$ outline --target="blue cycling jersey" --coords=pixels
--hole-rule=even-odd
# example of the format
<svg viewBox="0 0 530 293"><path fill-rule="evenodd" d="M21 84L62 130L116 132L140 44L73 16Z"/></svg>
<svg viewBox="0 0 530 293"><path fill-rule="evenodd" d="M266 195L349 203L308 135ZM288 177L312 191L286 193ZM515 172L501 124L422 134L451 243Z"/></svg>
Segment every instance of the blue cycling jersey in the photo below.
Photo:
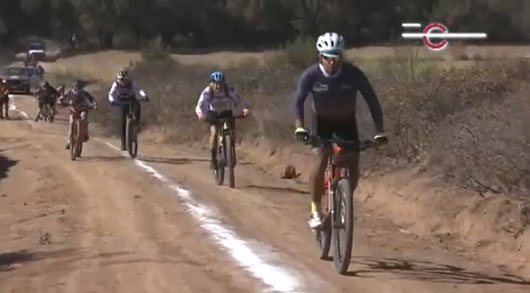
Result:
<svg viewBox="0 0 530 293"><path fill-rule="evenodd" d="M317 63L313 65L304 71L299 80L297 90L295 96L295 104L296 118L304 122L304 103L308 95L311 94L313 98L313 111L320 117L331 120L337 120L355 116L357 90L360 91L369 107L376 127L376 132L384 132L383 125L383 116L381 106L375 93L370 83L364 73L357 67L351 64L344 63L339 71L336 75L332 76L327 75L321 65Z"/></svg>

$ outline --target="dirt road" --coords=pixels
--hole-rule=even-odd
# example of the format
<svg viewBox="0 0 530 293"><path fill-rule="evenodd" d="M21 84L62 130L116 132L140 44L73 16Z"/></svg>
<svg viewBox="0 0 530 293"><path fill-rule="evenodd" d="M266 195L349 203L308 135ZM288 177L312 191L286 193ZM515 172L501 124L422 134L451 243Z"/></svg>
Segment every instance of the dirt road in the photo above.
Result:
<svg viewBox="0 0 530 293"><path fill-rule="evenodd" d="M269 177L250 161L240 158L237 170L237 190L215 186L208 170L208 163L201 150L152 145L141 142L139 159L131 160L115 149L116 140L92 138L84 148L84 157L79 161L71 162L65 149L66 117L62 111L55 123L33 122L34 104L30 97L16 96L12 100L29 118L11 110L12 121L1 121L0 144L0 270L0 292L262 292L268 290L290 292L528 292L530 284L497 268L475 262L450 253L435 244L418 239L402 230L389 221L363 212L362 205L358 205L353 263L347 276L336 275L331 262L318 260L307 223L307 193L298 185Z"/></svg>

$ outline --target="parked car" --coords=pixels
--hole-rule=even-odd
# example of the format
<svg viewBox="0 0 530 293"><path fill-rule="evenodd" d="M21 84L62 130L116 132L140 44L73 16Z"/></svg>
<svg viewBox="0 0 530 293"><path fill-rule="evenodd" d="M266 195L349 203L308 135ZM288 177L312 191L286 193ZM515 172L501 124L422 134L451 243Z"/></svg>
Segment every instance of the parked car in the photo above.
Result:
<svg viewBox="0 0 530 293"><path fill-rule="evenodd" d="M31 56L37 60L45 60L46 54L46 46L44 42L39 40L34 40L28 43L28 49L27 53L28 57Z"/></svg>
<svg viewBox="0 0 530 293"><path fill-rule="evenodd" d="M7 84L11 89L13 93L20 93L31 94L31 89L30 78L31 74L30 69L21 62L17 62L10 65L3 67L0 71L0 80L5 80Z"/></svg>

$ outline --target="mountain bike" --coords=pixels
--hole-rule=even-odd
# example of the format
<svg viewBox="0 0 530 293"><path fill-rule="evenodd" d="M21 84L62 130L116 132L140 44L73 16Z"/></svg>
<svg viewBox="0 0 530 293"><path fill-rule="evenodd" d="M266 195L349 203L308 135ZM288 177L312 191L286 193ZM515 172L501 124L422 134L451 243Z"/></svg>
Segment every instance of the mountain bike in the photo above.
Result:
<svg viewBox="0 0 530 293"><path fill-rule="evenodd" d="M83 144L84 142L88 141L88 125L86 120L81 118L82 111L89 111L84 109L76 109L70 106L70 114L72 114L73 120L72 124L72 128L70 136L70 150L71 160L76 160L76 158L80 157L82 152ZM95 109L93 107L89 109Z"/></svg>
<svg viewBox="0 0 530 293"><path fill-rule="evenodd" d="M217 163L216 169L213 171L215 180L218 185L222 185L224 183L225 167L228 171L228 181L230 188L235 188L235 176L234 171L236 160L235 144L233 135L234 131L230 126L230 117L223 118L220 118L216 126L217 130L217 158L216 156ZM245 116L231 116L234 118L242 118Z"/></svg>
<svg viewBox="0 0 530 293"><path fill-rule="evenodd" d="M148 102L150 98L145 98L141 100L136 100L136 102L131 102L131 99L136 99L135 96L113 103L113 105L122 105L126 103L129 108L126 118L125 134L121 133L125 136L125 147L129 154L132 159L136 158L138 151L138 143L139 121L138 115L139 113L139 102L143 101Z"/></svg>
<svg viewBox="0 0 530 293"><path fill-rule="evenodd" d="M328 257L333 239L333 257L335 269L341 274L345 273L349 267L352 250L354 223L354 205L353 201L354 191L349 181L350 171L345 163L348 161L348 156L365 150L369 148L379 146L375 140L369 140L361 142L341 139L337 138L329 139L323 139L317 136L310 136L306 143L315 146L332 147L332 152L327 163L324 182L325 190L322 199L322 227L316 230L316 241L321 253L319 258L324 259Z"/></svg>

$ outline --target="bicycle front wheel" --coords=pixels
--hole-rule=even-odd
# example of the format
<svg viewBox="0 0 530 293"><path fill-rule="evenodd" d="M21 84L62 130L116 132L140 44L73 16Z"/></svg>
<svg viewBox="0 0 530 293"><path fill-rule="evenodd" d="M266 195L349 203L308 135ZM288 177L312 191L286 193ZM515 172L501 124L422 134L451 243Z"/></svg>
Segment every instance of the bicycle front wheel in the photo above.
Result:
<svg viewBox="0 0 530 293"><path fill-rule="evenodd" d="M79 139L79 135L78 134L79 130L77 121L73 121L71 128L72 127L70 138L70 154L71 160L75 160L77 158L78 150L77 152L79 142L78 139Z"/></svg>
<svg viewBox="0 0 530 293"><path fill-rule="evenodd" d="M353 232L354 225L353 220L354 207L353 206L353 195L350 183L346 178L342 178L338 182L335 189L335 194L333 204L334 212L332 218L332 231L334 259L334 264L336 269L340 274L344 274L347 270L349 266L352 252Z"/></svg>
<svg viewBox="0 0 530 293"><path fill-rule="evenodd" d="M137 137L138 132L137 123L135 119L128 118L127 121L126 130L126 137L127 147L130 157L134 159L137 155L138 145L138 135Z"/></svg>
<svg viewBox="0 0 530 293"><path fill-rule="evenodd" d="M218 141L218 149L216 159L216 168L214 171L215 178L216 182L218 185L222 185L224 182L224 170L225 172L224 163L224 147L221 145L219 145L221 142L220 138Z"/></svg>

